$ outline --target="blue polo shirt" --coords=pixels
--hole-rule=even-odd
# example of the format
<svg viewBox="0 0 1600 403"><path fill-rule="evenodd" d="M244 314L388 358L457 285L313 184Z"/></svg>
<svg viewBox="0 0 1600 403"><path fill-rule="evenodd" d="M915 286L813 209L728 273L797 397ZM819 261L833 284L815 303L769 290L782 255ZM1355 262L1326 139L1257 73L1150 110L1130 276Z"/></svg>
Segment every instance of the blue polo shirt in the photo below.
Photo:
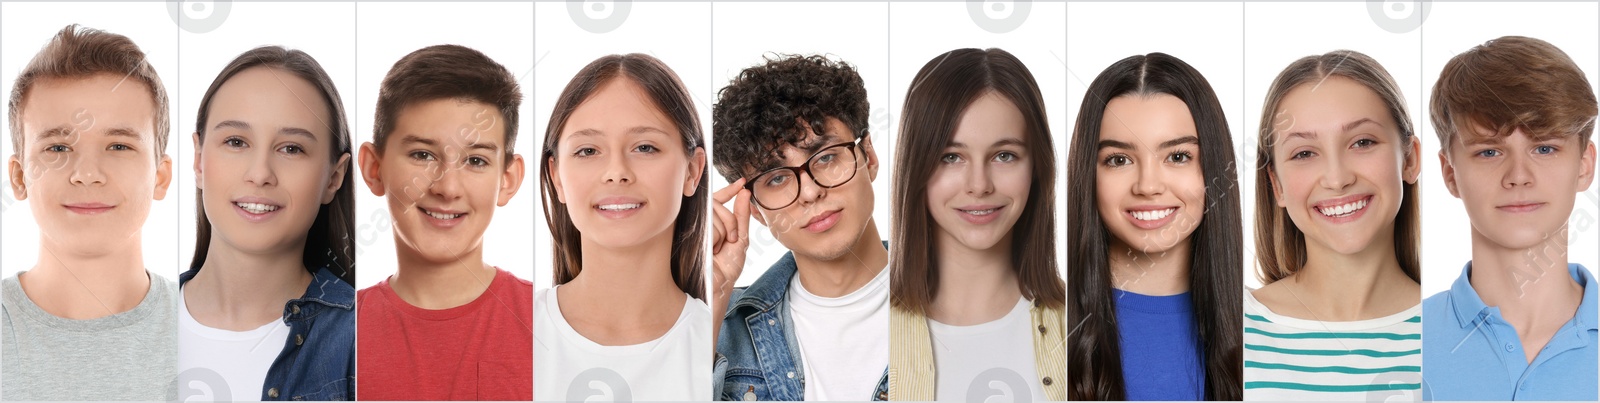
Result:
<svg viewBox="0 0 1600 403"><path fill-rule="evenodd" d="M1597 306L1600 302L1600 289L1593 274L1579 264L1569 264L1568 273L1584 290L1578 312L1558 330L1530 365L1515 330L1501 315L1499 307L1488 307L1469 283L1470 261L1449 291L1438 293L1426 299L1423 305L1423 375L1425 400L1571 400L1596 401L1600 390L1600 348L1597 344Z"/></svg>

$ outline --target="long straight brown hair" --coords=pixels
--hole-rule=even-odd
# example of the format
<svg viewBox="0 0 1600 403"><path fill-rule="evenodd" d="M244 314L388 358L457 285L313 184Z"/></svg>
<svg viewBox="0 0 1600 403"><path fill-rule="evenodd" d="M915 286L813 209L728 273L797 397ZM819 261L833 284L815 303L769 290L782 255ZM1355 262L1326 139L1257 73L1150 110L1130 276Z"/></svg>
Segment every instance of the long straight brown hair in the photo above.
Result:
<svg viewBox="0 0 1600 403"><path fill-rule="evenodd" d="M220 72L203 96L197 116L196 133L203 144L212 99L223 84L237 73L253 67L267 67L286 72L307 81L319 90L330 115L329 130L333 144L329 163L337 163L342 155L352 153L350 132L341 99L330 77L315 59L300 50L292 50L277 46L262 46L239 55ZM354 285L355 267L353 242L354 236L354 182L351 162L346 160L343 184L336 192L332 201L319 207L318 215L310 228L302 256L304 266L313 273L324 266L348 284ZM196 249L189 267L199 269L206 259L211 235L211 227L203 203L196 203L197 223ZM196 188L196 200L203 200L204 192Z"/></svg>
<svg viewBox="0 0 1600 403"><path fill-rule="evenodd" d="M1078 327L1068 342L1068 400L1127 400L1121 355L1122 349L1108 252L1113 239L1100 216L1097 198L1097 155L1102 123L1108 103L1117 97L1168 94L1184 101L1193 119L1202 155L1199 159L1205 183L1205 209L1199 224L1191 234L1189 289L1199 348L1203 360L1205 400L1242 400L1242 291L1243 261L1241 216L1232 138L1221 105L1209 83L1196 69L1177 58L1160 52L1127 57L1106 68L1090 83L1077 120L1069 154L1069 191L1068 279L1076 288L1068 306L1068 322Z"/></svg>
<svg viewBox="0 0 1600 403"><path fill-rule="evenodd" d="M1065 302L1065 285L1057 270L1054 196L1055 170L1053 144L1040 89L1031 73L1021 61L1005 50L968 48L950 51L932 59L917 73L907 94L901 117L900 136L895 155L898 166L894 171L893 218L890 258L892 306L921 313L937 294L940 285L938 275L939 262L934 251L934 234L937 229L927 205L928 182L939 165L939 157L950 144L963 113L975 100L987 93L994 92L1006 98L1020 110L1025 122L1025 139L1033 180L1025 209L1012 229L1011 259L1023 295L1043 306L1061 308Z"/></svg>
<svg viewBox="0 0 1600 403"><path fill-rule="evenodd" d="M604 84L614 79L629 79L640 85L656 107L672 121L682 136L684 149L692 156L695 150L704 148L704 137L691 95L676 74L661 61L649 55L635 54L603 56L583 68L568 84L559 96L545 134L541 163L552 160L562 131L572 113ZM702 167L697 192L681 199L682 205L674 223L671 266L673 282L684 292L696 299L705 299L705 282L703 272L706 259L703 249L705 242L704 231L707 219L709 178ZM552 172L542 168L540 176L545 218L553 239L554 284L564 284L575 278L582 269L581 232L574 226L566 205L557 198L554 189Z"/></svg>
<svg viewBox="0 0 1600 403"><path fill-rule="evenodd" d="M1256 178L1256 250L1259 280L1265 285L1287 277L1299 271L1307 263L1305 234L1297 228L1285 209L1278 208L1270 175L1275 168L1273 153L1278 142L1274 119L1285 96L1297 86L1318 83L1330 76L1336 75L1350 79L1367 87L1380 97L1399 130L1400 141L1406 153L1411 154L1410 143L1418 141L1401 90L1389 73L1371 57L1356 51L1338 50L1329 53L1304 57L1292 63L1279 74L1269 89L1263 108L1259 129ZM1404 184L1401 208L1395 218L1393 242L1397 260L1406 275L1420 283L1420 219L1418 185L1414 183Z"/></svg>

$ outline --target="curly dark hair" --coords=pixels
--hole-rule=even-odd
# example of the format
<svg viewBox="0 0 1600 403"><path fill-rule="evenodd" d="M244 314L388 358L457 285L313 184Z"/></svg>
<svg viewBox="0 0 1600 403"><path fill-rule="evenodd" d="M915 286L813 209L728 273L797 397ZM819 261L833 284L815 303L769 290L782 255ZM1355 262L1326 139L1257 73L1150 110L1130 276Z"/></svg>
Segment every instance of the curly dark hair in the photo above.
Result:
<svg viewBox="0 0 1600 403"><path fill-rule="evenodd" d="M713 165L730 182L757 172L773 160L782 160L781 149L784 145L799 145L808 136L802 121L814 128L823 128L827 117L837 118L850 128L856 140L866 136L869 106L863 80L850 64L823 56L778 55L766 57L766 63L743 70L730 84L719 91L719 99L713 107Z"/></svg>

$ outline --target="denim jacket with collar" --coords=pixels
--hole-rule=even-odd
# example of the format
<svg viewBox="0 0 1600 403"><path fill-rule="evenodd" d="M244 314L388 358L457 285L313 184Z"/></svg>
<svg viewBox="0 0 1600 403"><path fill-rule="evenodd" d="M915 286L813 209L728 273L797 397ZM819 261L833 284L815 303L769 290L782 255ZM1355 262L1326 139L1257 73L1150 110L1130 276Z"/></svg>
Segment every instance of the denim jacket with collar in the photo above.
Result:
<svg viewBox="0 0 1600 403"><path fill-rule="evenodd" d="M732 292L717 342L713 376L715 400L801 401L805 399L803 365L787 301L789 285L798 270L791 251L774 264L758 279L748 287L737 288ZM872 394L860 400L888 400L888 366Z"/></svg>
<svg viewBox="0 0 1600 403"><path fill-rule="evenodd" d="M327 268L321 268L314 274L314 278L300 298L288 301L283 309L283 321L291 328L291 334L267 373L261 394L261 400L303 400L324 401L355 400L354 348L355 344L355 290L351 285L342 281ZM197 267L180 275L180 286L193 278L199 271Z"/></svg>

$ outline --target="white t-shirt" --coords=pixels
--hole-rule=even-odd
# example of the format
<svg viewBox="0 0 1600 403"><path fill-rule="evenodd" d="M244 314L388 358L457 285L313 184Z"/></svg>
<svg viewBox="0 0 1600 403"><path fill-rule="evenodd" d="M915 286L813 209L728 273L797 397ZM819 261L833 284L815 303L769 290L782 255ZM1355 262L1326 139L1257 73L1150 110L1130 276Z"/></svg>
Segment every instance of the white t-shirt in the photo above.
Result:
<svg viewBox="0 0 1600 403"><path fill-rule="evenodd" d="M797 275L790 282L789 305L802 360L805 401L859 401L870 400L889 363L889 270L885 268L863 287L841 297L826 298L807 292Z"/></svg>
<svg viewBox="0 0 1600 403"><path fill-rule="evenodd" d="M196 398L208 401L261 401L264 381L271 366L282 351L292 330L283 320L275 320L255 329L244 331L234 331L212 328L198 322L189 312L181 290L179 296L178 366L179 391L192 389L202 391Z"/></svg>
<svg viewBox="0 0 1600 403"><path fill-rule="evenodd" d="M943 401L968 401L969 390L976 390L986 397L994 395L996 391L1012 397L1011 401L1040 401L1049 400L1038 379L1033 343L1033 327L1030 313L1031 303L1025 298L1021 298L1012 310L997 320L970 326L954 326L940 323L930 318L928 322L936 371L936 399ZM1019 389L1027 389L1028 396L1022 396Z"/></svg>
<svg viewBox="0 0 1600 403"><path fill-rule="evenodd" d="M597 344L578 333L562 315L557 297L556 287L539 291L535 296L534 379L535 401L583 401L591 399L602 401L711 401L713 347L711 315L706 302L687 296L676 324L658 339L634 345L608 346Z"/></svg>

